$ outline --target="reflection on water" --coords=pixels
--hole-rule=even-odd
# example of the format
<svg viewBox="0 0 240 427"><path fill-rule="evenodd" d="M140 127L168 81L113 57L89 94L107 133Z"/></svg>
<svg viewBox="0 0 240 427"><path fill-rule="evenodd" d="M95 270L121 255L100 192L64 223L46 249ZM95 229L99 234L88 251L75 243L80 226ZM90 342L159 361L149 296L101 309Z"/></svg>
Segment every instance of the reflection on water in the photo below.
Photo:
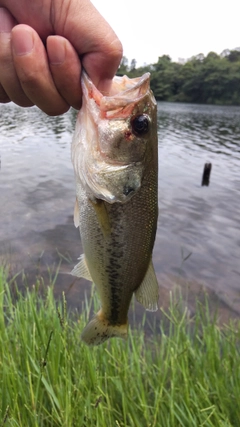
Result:
<svg viewBox="0 0 240 427"><path fill-rule="evenodd" d="M240 223L239 208L240 186L240 108L163 103L158 103L159 160L159 205L160 211L157 236L154 252L154 262L161 289L169 288L173 281L181 281L204 284L236 311L240 313ZM73 278L67 274L75 263L81 251L79 235L72 222L72 215L75 198L75 190L73 172L70 157L70 144L77 114L73 110L60 117L49 117L35 108L25 109L9 104L0 106L0 148L1 160L0 183L0 259L10 262L15 272L24 267L29 276L40 268L45 271L47 265L57 265L62 258L61 272L57 284L59 290L65 290L73 283ZM201 187L203 167L206 162L212 162L212 170L209 187ZM72 304L76 305L76 298L82 297L81 290L87 288L83 280L81 285L74 286ZM192 289L195 293L196 286L192 284Z"/></svg>

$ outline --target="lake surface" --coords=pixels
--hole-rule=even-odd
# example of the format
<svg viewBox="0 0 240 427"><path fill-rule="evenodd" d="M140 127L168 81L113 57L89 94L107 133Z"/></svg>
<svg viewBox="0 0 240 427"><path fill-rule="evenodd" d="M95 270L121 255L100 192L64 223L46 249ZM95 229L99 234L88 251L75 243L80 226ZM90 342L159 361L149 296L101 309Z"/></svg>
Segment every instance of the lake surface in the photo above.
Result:
<svg viewBox="0 0 240 427"><path fill-rule="evenodd" d="M159 169L159 215L157 235L153 258L162 295L166 296L174 283L187 284L189 294L196 294L203 285L215 296L225 303L228 310L240 314L240 126L240 107L205 106L167 103L158 103ZM74 227L72 217L75 199L75 187L70 155L70 146L77 113L73 109L61 117L49 117L35 108L23 109L12 104L0 105L0 151L1 159L0 182L0 262L10 263L12 274L24 268L29 284L34 283L36 274L49 276L49 271L54 271L61 260L60 272L56 285L57 292L68 291L70 304L78 307L83 297L83 290L89 289L87 282L73 279L68 273L75 264L82 250L78 231ZM213 163L209 186L200 186L205 162Z"/></svg>

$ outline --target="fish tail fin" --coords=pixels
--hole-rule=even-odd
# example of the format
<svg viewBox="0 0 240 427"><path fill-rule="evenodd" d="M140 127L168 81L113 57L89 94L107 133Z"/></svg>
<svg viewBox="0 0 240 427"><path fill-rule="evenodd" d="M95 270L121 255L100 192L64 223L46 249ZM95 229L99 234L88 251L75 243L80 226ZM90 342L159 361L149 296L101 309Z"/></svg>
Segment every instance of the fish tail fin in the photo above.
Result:
<svg viewBox="0 0 240 427"><path fill-rule="evenodd" d="M108 320L104 316L101 309L94 317L86 326L83 331L81 335L81 339L88 345L99 345L108 339L114 337L119 337L125 339L127 338L128 323L121 325L111 325Z"/></svg>

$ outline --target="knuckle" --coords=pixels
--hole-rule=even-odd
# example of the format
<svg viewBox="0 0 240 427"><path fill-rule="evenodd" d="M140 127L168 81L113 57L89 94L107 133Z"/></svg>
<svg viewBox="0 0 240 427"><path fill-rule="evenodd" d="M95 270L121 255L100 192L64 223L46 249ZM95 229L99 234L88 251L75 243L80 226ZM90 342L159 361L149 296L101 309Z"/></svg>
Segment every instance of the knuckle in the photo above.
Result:
<svg viewBox="0 0 240 427"><path fill-rule="evenodd" d="M22 86L23 87L27 86L31 86L35 87L35 86L37 83L39 78L38 73L33 72L29 70L26 70L22 68L20 72L18 72L18 77L20 82Z"/></svg>

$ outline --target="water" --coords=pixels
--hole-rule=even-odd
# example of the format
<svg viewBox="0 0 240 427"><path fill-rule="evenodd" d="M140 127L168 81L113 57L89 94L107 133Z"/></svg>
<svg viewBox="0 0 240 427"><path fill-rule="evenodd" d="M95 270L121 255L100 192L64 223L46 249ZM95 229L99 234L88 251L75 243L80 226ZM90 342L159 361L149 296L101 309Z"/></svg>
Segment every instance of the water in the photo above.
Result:
<svg viewBox="0 0 240 427"><path fill-rule="evenodd" d="M240 107L205 106L167 103L158 103L159 162L159 215L157 236L153 257L163 300L174 283L187 284L189 294L196 294L204 286L215 296L225 302L229 310L240 313L240 218L239 211L240 187ZM10 263L13 273L24 268L31 284L37 273L45 275L62 261L56 287L59 292L69 290L71 304L76 307L83 297L83 290L90 288L84 281L76 281L67 274L72 268L81 252L81 244L78 231L73 224L72 216L75 199L75 189L73 171L70 158L70 146L77 113L73 110L60 117L48 117L36 108L22 109L12 104L0 105L0 149L1 159L0 182L0 260ZM209 187L201 187L202 172L205 162L212 162L212 170Z"/></svg>

